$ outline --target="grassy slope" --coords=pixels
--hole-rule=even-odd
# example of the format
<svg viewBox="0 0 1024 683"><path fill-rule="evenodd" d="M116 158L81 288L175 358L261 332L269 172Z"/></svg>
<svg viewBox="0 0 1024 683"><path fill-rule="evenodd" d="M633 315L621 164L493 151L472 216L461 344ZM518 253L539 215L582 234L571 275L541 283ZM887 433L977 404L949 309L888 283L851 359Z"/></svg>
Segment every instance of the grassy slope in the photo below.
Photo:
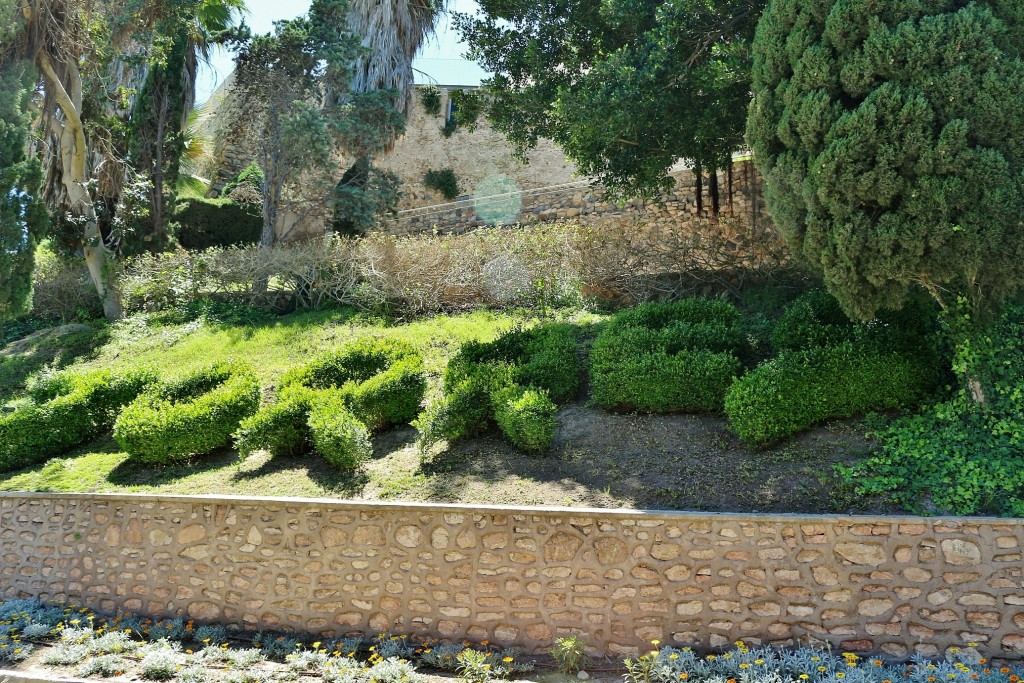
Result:
<svg viewBox="0 0 1024 683"><path fill-rule="evenodd" d="M858 461L868 453L861 428L840 424L820 429L766 452L753 453L743 448L719 418L684 415L623 417L578 405L560 412L556 447L542 458L517 452L495 435L467 441L436 454L431 462L422 466L412 427L391 431L374 438L375 455L358 474L345 474L332 469L317 455L272 459L260 453L241 463L231 449L168 468L145 466L133 462L110 437L101 438L50 462L0 476L0 490L195 493L416 500L441 502L653 507L685 509L806 512L846 511L863 508L862 502L848 500L832 474L832 463ZM342 309L296 314L261 323L242 325L192 323L163 325L146 316L136 316L110 328L79 331L65 343L57 340L31 345L0 362L0 403L16 394L24 377L48 363L91 368L148 366L172 376L217 360L244 359L259 373L268 391L285 371L334 346L365 335L396 336L413 343L423 352L435 391L447 360L469 339L489 340L516 324L533 322L526 315L484 312L424 319L398 325ZM587 323L598 319L588 314L575 314L571 319Z"/></svg>
<svg viewBox="0 0 1024 683"><path fill-rule="evenodd" d="M285 371L330 348L367 335L391 336L406 340L422 350L435 387L448 360L467 339L490 340L514 325L530 322L525 315L485 312L422 319L408 324L393 324L342 309L295 314L268 322L249 325L225 325L196 322L174 325L158 325L148 316L134 316L112 327L107 333L76 337L76 357L85 358L74 367L91 368L153 367L168 376L182 374L208 363L223 360L242 360L251 365L269 390ZM356 493L365 483L365 473L354 478L334 472L318 458L269 463L252 457L240 471L234 453L226 452L177 467L157 468L136 466L109 436L88 444L59 459L15 473L0 474L0 490L94 491L235 492L242 494L315 495ZM48 344L8 358L1 366L0 398L11 399L27 375L53 360L53 352Z"/></svg>

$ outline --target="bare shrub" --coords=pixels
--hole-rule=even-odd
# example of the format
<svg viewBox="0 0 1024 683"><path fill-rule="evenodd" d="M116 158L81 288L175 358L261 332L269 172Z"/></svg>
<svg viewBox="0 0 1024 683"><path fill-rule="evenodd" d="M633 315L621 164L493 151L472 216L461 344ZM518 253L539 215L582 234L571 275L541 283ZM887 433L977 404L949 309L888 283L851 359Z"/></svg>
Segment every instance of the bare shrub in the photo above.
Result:
<svg viewBox="0 0 1024 683"><path fill-rule="evenodd" d="M84 261L65 259L48 252L41 258L37 256L36 267L33 278L32 316L41 319L59 319L64 322L79 319L89 319L102 315L102 308L95 288L92 283Z"/></svg>
<svg viewBox="0 0 1024 683"><path fill-rule="evenodd" d="M358 239L332 237L269 248L235 247L140 256L127 264L121 283L126 310L157 310L176 306L201 297L213 297L266 309L313 308L337 302L366 310L390 310L405 316L486 306L545 306L575 304L591 298L626 305L644 300L672 298L710 287L720 290L737 289L745 279L763 277L788 266L788 255L774 231L759 241L742 236L735 225L708 222L693 230L653 234L637 226L586 226L568 223L485 229L459 235L427 234L399 237L378 233Z"/></svg>

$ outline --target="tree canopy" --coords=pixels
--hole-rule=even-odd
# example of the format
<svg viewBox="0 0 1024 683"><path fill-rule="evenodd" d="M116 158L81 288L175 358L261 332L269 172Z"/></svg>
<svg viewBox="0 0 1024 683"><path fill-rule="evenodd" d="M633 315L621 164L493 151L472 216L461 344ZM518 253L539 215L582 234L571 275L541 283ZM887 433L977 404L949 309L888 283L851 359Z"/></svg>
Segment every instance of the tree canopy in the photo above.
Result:
<svg viewBox="0 0 1024 683"><path fill-rule="evenodd" d="M710 170L726 168L732 153L743 145L744 124L750 96L751 41L765 0L554 0L542 3L525 0L481 0L482 15L456 15L456 24L480 64L494 74L488 83L492 101L488 118L524 154L542 138L554 140L585 174L596 176L605 186L624 195L649 195L672 184L667 172L681 159Z"/></svg>
<svg viewBox="0 0 1024 683"><path fill-rule="evenodd" d="M47 217L38 193L43 175L37 159L27 157L26 148L30 119L28 106L33 87L32 69L30 64L10 64L0 71L0 322L22 315L27 311L30 300L35 245L47 227Z"/></svg>
<svg viewBox="0 0 1024 683"><path fill-rule="evenodd" d="M333 204L341 176L339 150L351 159L365 160L366 167L357 180L364 182L343 195L356 205L355 216L375 215L377 206L365 206L372 194L364 192L369 181L373 196L396 201L398 192L381 191L380 182L397 184L396 176L378 172L367 164L404 128L404 119L394 106L395 94L384 90L352 91L353 68L363 51L360 37L349 31L346 17L350 7L345 0L314 0L308 13L293 20L278 22L273 33L258 36L242 35L236 40L238 48L234 88L236 112L240 125L255 128L259 165L263 173L264 226L261 245L273 245L280 216L286 211L300 217Z"/></svg>
<svg viewBox="0 0 1024 683"><path fill-rule="evenodd" d="M772 0L757 30L748 138L765 179L768 208L796 255L823 273L827 285L850 315L870 320L879 309L900 307L910 289L921 285L949 310L966 299L976 320L983 320L1003 298L1024 284L1024 88L1024 3L1006 0L908 0L883 4L874 0Z"/></svg>

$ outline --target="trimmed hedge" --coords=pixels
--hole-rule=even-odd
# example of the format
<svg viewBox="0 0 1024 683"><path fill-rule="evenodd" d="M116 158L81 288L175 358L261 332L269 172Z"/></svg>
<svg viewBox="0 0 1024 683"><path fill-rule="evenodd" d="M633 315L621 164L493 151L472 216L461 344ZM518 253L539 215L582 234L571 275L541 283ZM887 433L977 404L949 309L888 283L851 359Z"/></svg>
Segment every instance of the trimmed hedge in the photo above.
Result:
<svg viewBox="0 0 1024 683"><path fill-rule="evenodd" d="M591 387L594 404L608 410L664 413L675 412L716 412L721 410L726 392L743 367L739 357L746 352L746 340L739 312L732 304L720 300L697 297L676 302L644 304L614 317L595 341L591 355Z"/></svg>
<svg viewBox="0 0 1024 683"><path fill-rule="evenodd" d="M181 246L189 250L201 250L213 247L224 247L246 245L253 245L259 242L263 226L263 217L259 206L237 203L229 199L207 199L191 198L177 204L171 220L177 223L176 237Z"/></svg>
<svg viewBox="0 0 1024 683"><path fill-rule="evenodd" d="M911 408L936 388L941 378L940 366L936 355L915 356L895 351L886 351L873 344L847 341L834 346L820 347L804 351L785 351L775 359L763 364L735 382L725 397L725 411L736 434L750 444L766 445L828 420L846 418L873 411Z"/></svg>
<svg viewBox="0 0 1024 683"><path fill-rule="evenodd" d="M156 381L155 374L144 370L120 373L103 370L85 374L63 373L38 384L29 390L36 403L0 417L0 471L9 471L47 460L100 436L112 427L121 408L132 401L148 386Z"/></svg>
<svg viewBox="0 0 1024 683"><path fill-rule="evenodd" d="M333 467L343 470L354 470L370 457L372 450L369 431L364 423L348 409L345 396L340 392L327 390L320 393L317 403L311 409L308 420L312 444L318 453Z"/></svg>
<svg viewBox="0 0 1024 683"><path fill-rule="evenodd" d="M673 355L662 352L643 353L607 367L595 361L594 368L598 374L593 385L594 400L602 408L621 411L637 411L655 413L690 412L716 412L722 409L727 391L742 370L741 361L731 354L706 351L681 351Z"/></svg>
<svg viewBox="0 0 1024 683"><path fill-rule="evenodd" d="M772 336L773 346L780 352L788 350L805 350L855 341L876 345L889 350L899 350L910 353L919 352L937 352L936 341L939 335L938 316L934 302L921 298L910 299L901 310L880 312L876 319L865 323L851 321L842 310L837 300L825 290L817 289L806 292L791 303L775 327Z"/></svg>
<svg viewBox="0 0 1024 683"><path fill-rule="evenodd" d="M554 440L556 424L555 415L558 408L545 391L514 385L497 389L492 398L496 422L499 428L514 445L525 450L534 451L541 451L550 447Z"/></svg>
<svg viewBox="0 0 1024 683"><path fill-rule="evenodd" d="M121 412L114 425L114 437L123 449L139 461L154 464L164 464L207 453L226 445L242 420L257 412L261 398L260 383L256 376L241 367L229 364L215 364L177 380L162 382L141 395Z"/></svg>
<svg viewBox="0 0 1024 683"><path fill-rule="evenodd" d="M449 363L443 375L444 397L430 405L415 423L420 432L419 444L422 451L442 440L454 442L484 431L494 425L515 445L526 450L541 451L550 447L553 441L557 406L575 400L580 388L580 366L577 351L577 327L565 324L551 324L527 330L517 328L488 343L467 342Z"/></svg>
<svg viewBox="0 0 1024 683"><path fill-rule="evenodd" d="M790 303L774 328L772 335L772 343L777 351L802 350L838 344L855 339L856 327L843 311L837 300L825 290L817 289L805 293Z"/></svg>
<svg viewBox="0 0 1024 683"><path fill-rule="evenodd" d="M578 329L569 324L550 324L527 330L516 327L490 343L468 342L449 363L444 373L444 386L446 393L478 372L489 373L480 366L505 366L509 381L546 390L556 404L564 404L576 398L580 387L580 369L577 347Z"/></svg>
<svg viewBox="0 0 1024 683"><path fill-rule="evenodd" d="M233 436L236 449L245 456L260 450L266 450L273 456L296 455L305 451L310 447L310 435L307 423L309 414L318 392L298 386L282 392L276 403L262 408L255 414L243 420Z"/></svg>
<svg viewBox="0 0 1024 683"><path fill-rule="evenodd" d="M356 420L367 433L410 422L418 415L427 386L422 357L410 344L394 339L363 339L321 356L307 364L290 370L282 379L277 402L242 422L234 438L240 453L247 454L263 449L274 455L293 455L313 448L338 468L355 467L362 459L360 441L350 425L350 418Z"/></svg>

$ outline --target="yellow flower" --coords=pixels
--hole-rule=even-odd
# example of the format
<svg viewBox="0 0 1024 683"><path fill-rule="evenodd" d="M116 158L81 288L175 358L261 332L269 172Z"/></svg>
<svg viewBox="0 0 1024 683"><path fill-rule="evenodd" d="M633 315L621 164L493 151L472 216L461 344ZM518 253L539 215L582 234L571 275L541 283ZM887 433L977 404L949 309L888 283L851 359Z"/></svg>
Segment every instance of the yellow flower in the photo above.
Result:
<svg viewBox="0 0 1024 683"><path fill-rule="evenodd" d="M321 643L320 641L315 641L317 642L312 643L311 647L314 649L318 649L320 647Z"/></svg>
<svg viewBox="0 0 1024 683"><path fill-rule="evenodd" d="M750 667L750 664L746 663L741 663L739 666L739 668L744 669L746 669Z"/></svg>
<svg viewBox="0 0 1024 683"><path fill-rule="evenodd" d="M678 653L672 653L669 657L669 659L673 660L678 659L679 656Z"/></svg>
<svg viewBox="0 0 1024 683"><path fill-rule="evenodd" d="M846 676L846 674L842 672L840 672L836 674L836 678L841 679L845 678Z"/></svg>
<svg viewBox="0 0 1024 683"><path fill-rule="evenodd" d="M802 680L806 680L810 678L810 677L808 674L804 673L805 674L800 674L799 678Z"/></svg>
<svg viewBox="0 0 1024 683"><path fill-rule="evenodd" d="M651 644L656 646L660 644L661 641L656 639L651 641Z"/></svg>
<svg viewBox="0 0 1024 683"><path fill-rule="evenodd" d="M688 678L688 673L683 672L679 676L680 680L684 680Z"/></svg>
<svg viewBox="0 0 1024 683"><path fill-rule="evenodd" d="M506 663L510 663L514 661L514 658L510 656L504 657L502 661Z"/></svg>
<svg viewBox="0 0 1024 683"><path fill-rule="evenodd" d="M758 659L754 661L755 664L760 665L764 664L764 660L762 659Z"/></svg>

